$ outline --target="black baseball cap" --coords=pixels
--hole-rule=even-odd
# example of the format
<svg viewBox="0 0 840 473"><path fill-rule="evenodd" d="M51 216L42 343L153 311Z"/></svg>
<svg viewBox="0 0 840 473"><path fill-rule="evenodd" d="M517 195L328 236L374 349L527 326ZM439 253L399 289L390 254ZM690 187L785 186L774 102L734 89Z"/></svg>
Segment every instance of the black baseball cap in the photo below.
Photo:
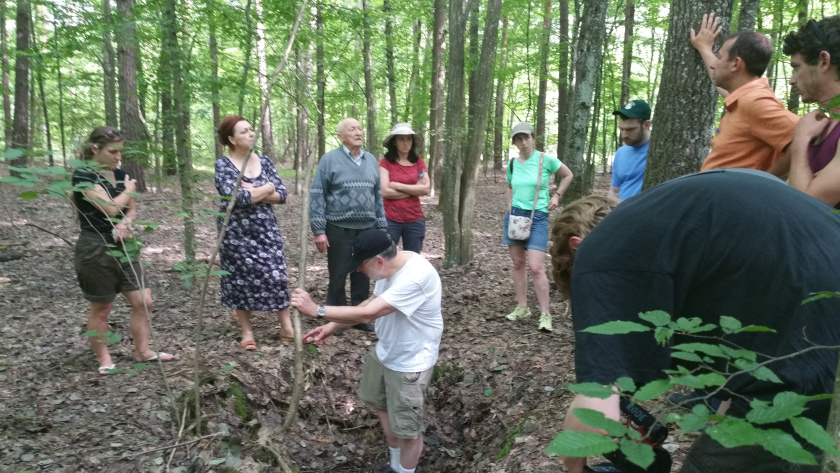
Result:
<svg viewBox="0 0 840 473"><path fill-rule="evenodd" d="M643 100L631 100L620 109L613 112L613 115L620 115L626 118L633 118L649 120L651 116L651 107Z"/></svg>
<svg viewBox="0 0 840 473"><path fill-rule="evenodd" d="M389 235L385 231L377 229L368 229L358 234L353 240L352 245L353 253L347 268L347 273L351 273L357 270L358 267L367 260L380 254L390 248L393 243Z"/></svg>

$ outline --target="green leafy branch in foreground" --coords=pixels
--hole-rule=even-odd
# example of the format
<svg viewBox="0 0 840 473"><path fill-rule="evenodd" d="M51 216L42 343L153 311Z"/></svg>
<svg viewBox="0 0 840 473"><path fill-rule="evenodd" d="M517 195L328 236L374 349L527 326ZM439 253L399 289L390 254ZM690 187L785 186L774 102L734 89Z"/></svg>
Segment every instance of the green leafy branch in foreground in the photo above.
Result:
<svg viewBox="0 0 840 473"><path fill-rule="evenodd" d="M582 383L568 386L571 391L591 398L606 399L617 393L638 402L650 401L679 386L708 391L707 400L723 390L735 396L725 386L735 376L751 376L758 380L773 383L783 382L766 366L773 362L818 349L836 349L840 347L813 346L796 353L778 358L770 358L742 348L727 340L725 336L748 332L773 332L771 328L752 325L744 326L734 317L721 316L719 325L705 324L698 318L672 320L671 316L662 310L638 314L647 324L628 321L613 321L587 328L584 332L607 335L619 335L637 332L652 332L657 342L664 346L677 334L687 335L720 343L681 343L671 347L671 358L693 363L697 368L693 370L681 366L665 371L667 378L653 381L637 388L633 380L627 377L619 378L613 387L593 383ZM726 448L759 445L769 452L790 462L817 465L815 457L791 435L779 429L760 427L788 421L795 432L806 441L824 451L840 455L834 440L820 425L810 419L799 416L805 411L807 402L832 398L831 394L807 396L787 391L777 394L771 402L753 399L745 419L723 416L710 412L706 404L698 404L688 413L670 412L666 418L666 423L676 423L684 433L703 431ZM606 432L607 436L592 432L566 431L557 435L546 449L547 453L578 457L600 455L619 450L634 464L646 469L655 460L652 446L643 443L641 434L595 410L578 408L572 412L587 426ZM840 293L814 293L805 303L829 297L840 297ZM719 330L723 336L714 336L708 333ZM758 362L758 355L768 359Z"/></svg>

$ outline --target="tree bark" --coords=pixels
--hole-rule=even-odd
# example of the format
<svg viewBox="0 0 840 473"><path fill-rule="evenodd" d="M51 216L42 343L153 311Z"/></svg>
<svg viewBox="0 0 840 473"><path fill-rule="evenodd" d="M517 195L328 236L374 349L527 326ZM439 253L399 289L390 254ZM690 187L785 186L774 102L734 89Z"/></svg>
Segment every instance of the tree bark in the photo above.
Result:
<svg viewBox="0 0 840 473"><path fill-rule="evenodd" d="M601 69L603 40L605 35L605 23L608 0L593 0L587 4L583 12L576 45L575 76L576 85L570 102L567 131L563 154L564 162L573 172L584 173L585 167L583 157L587 136L587 128L592 107L593 93ZM574 179L564 197L569 202L586 195L590 190L585 179Z"/></svg>
<svg viewBox="0 0 840 473"><path fill-rule="evenodd" d="M4 149L10 149L12 142L12 132L13 124L11 112L10 86L9 67L6 21L7 17L7 4L4 0L0 5L0 48L2 56L2 86L4 123Z"/></svg>
<svg viewBox="0 0 840 473"><path fill-rule="evenodd" d="M469 133L463 149L464 164L460 187L459 224L459 247L457 264L464 265L473 260L473 243L472 232L475 201L475 191L479 168L480 159L483 151L486 133L486 123L493 97L492 91L493 85L492 80L484 80L477 83L477 89L470 92L470 102L475 101L470 119ZM486 14L484 31L478 67L474 71L474 77L492 77L494 66L501 8L501 0L489 0ZM446 255L453 254L455 247L450 251L447 246Z"/></svg>
<svg viewBox="0 0 840 473"><path fill-rule="evenodd" d="M545 150L545 132L547 91L548 69L548 60L550 48L550 38L552 18L551 14L552 6L552 0L544 0L543 24L542 39L540 45L540 64L538 90L538 98L536 114L536 149Z"/></svg>
<svg viewBox="0 0 840 473"><path fill-rule="evenodd" d="M388 88L390 103L391 127L398 122L398 107L396 93L396 87L393 38L391 9L389 0L383 0L383 9L385 20L385 41L387 70L386 74L388 82Z"/></svg>
<svg viewBox="0 0 840 473"><path fill-rule="evenodd" d="M177 161L175 147L175 132L176 122L172 102L172 72L171 55L175 47L171 43L172 38L168 28L161 28L161 48L158 81L158 87L160 91L161 140L161 152L163 173L170 177L177 173Z"/></svg>
<svg viewBox="0 0 840 473"><path fill-rule="evenodd" d="M759 7L760 5L760 0L741 0L740 5L738 27L738 31L754 31ZM806 4L805 8L807 9L807 0L799 0L798 2L801 6L803 2Z"/></svg>
<svg viewBox="0 0 840 473"><path fill-rule="evenodd" d="M493 157L494 171L501 171L503 167L505 144L503 129L504 127L504 97L505 73L507 66L507 55L508 53L507 46L508 18L506 15L502 20L502 34L501 61L500 68L502 73L497 80L494 127L494 152Z"/></svg>
<svg viewBox="0 0 840 473"><path fill-rule="evenodd" d="M569 0L560 0L559 4L560 10L559 18L560 22L559 28L560 42L558 46L559 57L558 86L558 133L557 156L561 161L565 160L562 153L565 145L565 136L567 124L567 114L569 106L568 100L570 79L569 56L571 38L569 32Z"/></svg>
<svg viewBox="0 0 840 473"><path fill-rule="evenodd" d="M244 109L244 104L247 88L248 72L249 74L252 45L252 38L251 29L252 31L250 10L251 8L251 0L247 0L245 14L246 23L245 26L245 37L246 39L244 60L242 76L239 89L238 110L238 115L243 117Z"/></svg>
<svg viewBox="0 0 840 473"><path fill-rule="evenodd" d="M623 51L621 90L620 102L619 106L623 106L629 99L629 94L630 76L632 64L633 52L633 43L634 15L635 11L634 0L626 0L625 11Z"/></svg>
<svg viewBox="0 0 840 473"><path fill-rule="evenodd" d="M111 0L103 0L103 18L105 25L105 30L102 38L104 53L103 61L105 121L108 126L119 127L117 111L117 99L116 80L117 76L116 63L116 55L114 49L113 42L114 22L111 9Z"/></svg>
<svg viewBox="0 0 840 473"><path fill-rule="evenodd" d="M432 61L432 74L430 96L429 124L430 128L428 171L431 185L430 194L433 198L436 190L439 186L439 175L442 168L444 139L443 130L444 94L446 74L446 41L447 19L447 0L435 0L434 9Z"/></svg>
<svg viewBox="0 0 840 473"><path fill-rule="evenodd" d="M213 130L217 130L220 124L220 93L221 83L219 77L218 47L216 36L216 16L214 8L209 5L206 11L208 17L209 29L209 44L211 59L211 96L213 120ZM214 133L214 143L215 157L218 158L222 156L224 152L222 145Z"/></svg>
<svg viewBox="0 0 840 473"><path fill-rule="evenodd" d="M324 45L323 34L324 26L322 14L322 1L316 2L316 78L317 122L317 137L318 157L322 156L326 153L325 146L325 82L324 59Z"/></svg>
<svg viewBox="0 0 840 473"><path fill-rule="evenodd" d="M257 16L257 45L256 49L258 60L258 80L262 98L267 95L267 73L265 30L263 17L262 0L254 0L255 11ZM272 116L270 103L266 103L260 124L262 131L262 154L273 160L276 158L274 150L274 140L272 128Z"/></svg>
<svg viewBox="0 0 840 473"><path fill-rule="evenodd" d="M644 186L647 188L685 174L697 172L708 153L717 102L717 93L707 76L705 66L699 54L686 39L691 28L698 29L703 14L714 10L721 19L724 30L717 40L720 44L727 36L733 5L733 0L673 0L671 6L671 16L664 58L662 77L654 115L656 133L652 133L646 168Z"/></svg>
<svg viewBox="0 0 840 473"><path fill-rule="evenodd" d="M808 0L798 0L798 15L799 25L803 25L806 23L808 16ZM791 89L787 105L788 110L794 112L800 107L800 95ZM742 12L744 5L742 0ZM739 19L739 27L740 25L740 17ZM756 4L756 9L759 7Z"/></svg>
<svg viewBox="0 0 840 473"><path fill-rule="evenodd" d="M44 86L43 69L44 65L43 56L39 49L37 56L37 78L40 98L44 121L43 126L46 139L46 152L49 152L48 161L50 166L54 166L54 151L52 145L52 141L49 118L48 107ZM36 45L37 36L33 38L33 41Z"/></svg>
<svg viewBox="0 0 840 473"><path fill-rule="evenodd" d="M409 79L409 83L406 100L405 113L403 122L411 122L414 127L419 127L419 120L417 116L418 108L417 104L418 102L415 96L418 82L420 81L420 46L422 39L422 30L420 21L418 19L413 26L413 39L412 62L411 75ZM423 134L419 130L418 133Z"/></svg>
<svg viewBox="0 0 840 473"><path fill-rule="evenodd" d="M468 0L469 20L469 31L468 56L466 59L465 69L468 77L468 94L472 94L472 90L477 90L479 87L478 83L479 79L475 72L479 59L479 22L478 18L480 11L480 0ZM477 102L468 96L468 101L467 105L468 113L467 117L468 121L474 114L474 107ZM468 128L473 125L468 122Z"/></svg>
<svg viewBox="0 0 840 473"><path fill-rule="evenodd" d="M120 14L116 36L118 61L119 65L118 84L120 124L124 139L124 145L122 166L126 173L137 181L136 192L145 192L147 189L144 172L144 167L147 163L148 143L148 132L140 112L137 89L136 52L135 48L136 26L134 20L134 14L135 0L116 0L117 8Z"/></svg>
<svg viewBox="0 0 840 473"><path fill-rule="evenodd" d="M297 160L298 165L296 174L295 189L296 195L301 195L300 182L300 178L303 170L307 168L310 144L309 141L310 112L307 104L310 76L311 52L301 51L297 67L300 72L296 75L297 79L298 103L298 145L299 156Z"/></svg>
<svg viewBox="0 0 840 473"><path fill-rule="evenodd" d="M59 51L59 26L54 22L54 44L56 60L57 81L57 85L59 97L58 107L59 117L59 127L62 155L62 165L67 168L67 159L65 133L64 112L64 100L63 85L61 69L61 55ZM61 26L63 29L63 19ZM5 55L5 48L4 50L4 57Z"/></svg>
<svg viewBox="0 0 840 473"><path fill-rule="evenodd" d="M364 20L363 31L363 38L364 70L367 116L367 137L366 142L368 151L372 153L377 158L382 155L381 147L376 134L376 112L371 53L371 46L372 36L370 16L370 8L368 0L362 0L363 20Z"/></svg>
<svg viewBox="0 0 840 473"><path fill-rule="evenodd" d="M30 123L29 108L29 57L31 21L29 0L17 0L16 29L15 87L15 96L14 117L11 147L18 149L25 153L30 145L29 127ZM26 153L10 161L12 166L23 167L28 164L28 157ZM12 175L18 175L14 171Z"/></svg>

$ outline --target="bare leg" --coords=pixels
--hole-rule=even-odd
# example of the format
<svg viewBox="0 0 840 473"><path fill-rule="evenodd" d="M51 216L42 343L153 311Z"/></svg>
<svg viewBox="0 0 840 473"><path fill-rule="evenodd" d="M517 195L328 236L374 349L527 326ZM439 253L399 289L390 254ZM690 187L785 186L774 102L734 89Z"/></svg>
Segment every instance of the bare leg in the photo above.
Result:
<svg viewBox="0 0 840 473"><path fill-rule="evenodd" d="M290 308L289 307L277 311L278 318L281 328L281 336L290 338L294 336L294 331L290 315Z"/></svg>
<svg viewBox="0 0 840 473"><path fill-rule="evenodd" d="M91 302L90 312L88 317L87 330L97 332L97 335L89 337L91 345L94 350L99 362L99 366L109 366L113 364L104 335L109 331L108 321L108 317L111 311L113 302Z"/></svg>
<svg viewBox="0 0 840 473"><path fill-rule="evenodd" d="M415 439L398 439L400 450L400 462L403 469L411 469L416 468L423 450L424 440L424 436L420 433Z"/></svg>
<svg viewBox="0 0 840 473"><path fill-rule="evenodd" d="M391 430L390 426L390 422L388 416L387 411L378 409L376 411L382 428L386 438L386 442L389 447L396 448L399 446L398 441Z"/></svg>
<svg viewBox="0 0 840 473"><path fill-rule="evenodd" d="M134 358L138 361L142 361L147 359L156 355L155 351L151 350L150 345L150 331L149 321L152 315L153 303L151 295L151 290L147 288L141 292L140 290L122 292L131 305L130 328L134 342ZM148 310L148 319L145 311Z"/></svg>
<svg viewBox="0 0 840 473"><path fill-rule="evenodd" d="M235 311L241 330L241 340L244 341L250 340L254 340L251 322L250 319L251 315L251 311L247 310L242 310L236 309Z"/></svg>
<svg viewBox="0 0 840 473"><path fill-rule="evenodd" d="M513 265L513 271L514 287L516 296L517 304L523 307L527 307L527 285L528 281L526 271L526 251L524 247L519 245L510 245L509 250Z"/></svg>
<svg viewBox="0 0 840 473"><path fill-rule="evenodd" d="M530 272L534 285L537 298L541 313L549 314L549 282L545 272L544 264L545 260L545 252L542 251L529 249L527 250Z"/></svg>

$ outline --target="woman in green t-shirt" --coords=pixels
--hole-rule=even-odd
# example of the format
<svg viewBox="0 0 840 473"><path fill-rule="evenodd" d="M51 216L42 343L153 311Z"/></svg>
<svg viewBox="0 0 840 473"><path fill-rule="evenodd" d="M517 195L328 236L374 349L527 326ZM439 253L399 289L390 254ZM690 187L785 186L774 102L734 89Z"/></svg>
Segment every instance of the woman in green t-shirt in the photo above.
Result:
<svg viewBox="0 0 840 473"><path fill-rule="evenodd" d="M513 321L532 315L527 303L527 286L526 259L533 281L540 311L539 330L549 332L553 331L549 307L549 283L544 266L548 240L548 216L550 211L558 207L561 197L568 187L574 174L556 158L535 150L535 134L532 125L523 122L512 127L511 138L513 143L519 150L519 156L510 160L507 170L509 212L505 217L503 243L508 246L513 265L513 275L517 306L506 318ZM533 208L533 220L530 235L527 240L513 240L508 237L508 226L510 213L516 216L530 216ZM553 195L549 196L551 177L555 174L561 179ZM540 167L542 168L542 177L538 178ZM538 181L540 186L537 191Z"/></svg>

